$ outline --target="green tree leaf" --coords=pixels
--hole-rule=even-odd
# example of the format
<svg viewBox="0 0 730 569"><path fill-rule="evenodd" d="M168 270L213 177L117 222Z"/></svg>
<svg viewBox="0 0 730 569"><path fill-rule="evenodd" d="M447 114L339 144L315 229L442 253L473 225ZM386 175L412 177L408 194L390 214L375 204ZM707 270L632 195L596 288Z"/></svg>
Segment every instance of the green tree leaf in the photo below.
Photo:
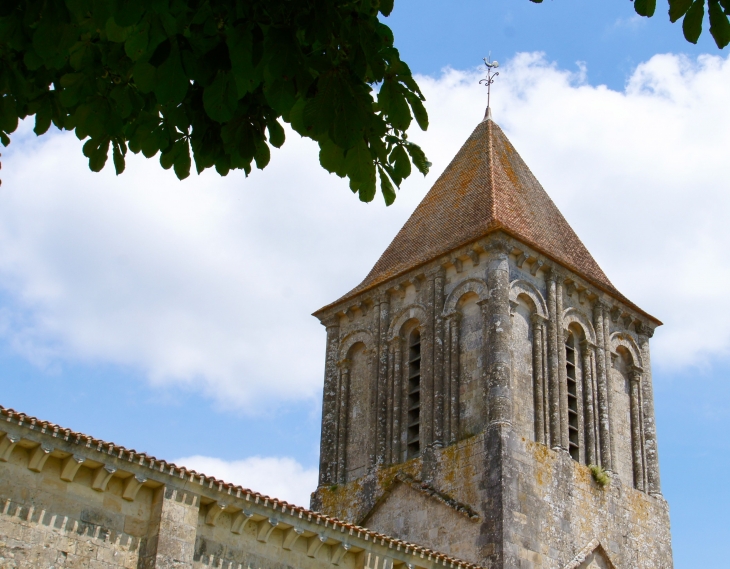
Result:
<svg viewBox="0 0 730 569"><path fill-rule="evenodd" d="M656 0L634 0L634 6L636 13L642 16L649 17L653 16L656 8Z"/></svg>
<svg viewBox="0 0 730 569"><path fill-rule="evenodd" d="M427 159L424 152L418 145L411 143L406 143L406 149L416 167L424 176L427 175L432 165Z"/></svg>
<svg viewBox="0 0 730 569"><path fill-rule="evenodd" d="M319 156L321 166L331 173L334 173L343 179L347 174L347 168L345 160L345 152L327 137L319 141L320 151Z"/></svg>
<svg viewBox="0 0 730 569"><path fill-rule="evenodd" d="M396 193L394 188L388 176L384 170L380 166L378 169L381 185L381 192L383 195L386 205L386 206L390 206L394 202L396 197Z"/></svg>
<svg viewBox="0 0 730 569"><path fill-rule="evenodd" d="M236 110L238 103L238 94L236 84L230 72L219 72L212 84L205 88L203 95L203 104L206 112L210 118L220 123L226 123L232 118Z"/></svg>
<svg viewBox="0 0 730 569"><path fill-rule="evenodd" d="M730 43L730 23L727 16L724 12L718 0L710 0L709 9L710 32L714 39L718 48L722 49Z"/></svg>
<svg viewBox="0 0 730 569"><path fill-rule="evenodd" d="M124 149L115 141L113 145L113 161L115 169L116 175L119 175L124 172L125 168L125 164Z"/></svg>
<svg viewBox="0 0 730 569"><path fill-rule="evenodd" d="M373 162L370 152L364 140L362 140L348 150L345 159L347 174L350 179L350 187L353 192L357 192L361 201L368 202L374 198L376 186L375 165Z"/></svg>
<svg viewBox="0 0 730 569"><path fill-rule="evenodd" d="M705 12L704 0L694 0L691 6L688 10L683 21L683 32L686 40L694 44L696 44L701 34L703 21Z"/></svg>
<svg viewBox="0 0 730 569"><path fill-rule="evenodd" d="M285 132L283 127L276 120L272 120L267 123L267 127L269 135L269 140L274 147L279 148L282 146L285 141Z"/></svg>
<svg viewBox="0 0 730 569"><path fill-rule="evenodd" d="M166 61L157 69L154 82L154 92L160 104L172 103L177 104L181 103L185 97L189 86L189 82L183 69L178 51L173 49Z"/></svg>
<svg viewBox="0 0 730 569"><path fill-rule="evenodd" d="M670 21L674 23L685 15L689 9L693 2L693 0L669 0L669 11Z"/></svg>
<svg viewBox="0 0 730 569"><path fill-rule="evenodd" d="M187 141L182 140L177 142L176 145L181 145L174 163L174 171L178 179L182 180L186 178L190 175L191 163L190 149Z"/></svg>

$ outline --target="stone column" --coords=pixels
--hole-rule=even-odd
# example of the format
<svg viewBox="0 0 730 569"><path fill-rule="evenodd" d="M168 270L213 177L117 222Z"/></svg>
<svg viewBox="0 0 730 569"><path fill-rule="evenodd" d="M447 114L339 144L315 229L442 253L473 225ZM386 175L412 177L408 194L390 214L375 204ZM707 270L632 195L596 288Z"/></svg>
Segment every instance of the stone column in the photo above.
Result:
<svg viewBox="0 0 730 569"><path fill-rule="evenodd" d="M434 374L434 335L435 305L434 301L435 293L435 273L427 276L425 287L426 322L423 323L421 337L421 415L420 436L421 452L433 442L434 428L434 385L435 381Z"/></svg>
<svg viewBox="0 0 730 569"><path fill-rule="evenodd" d="M546 444L545 414L544 403L545 399L544 395L543 358L543 344L544 326L545 318L538 314L532 314L532 359L533 385L535 429L535 441Z"/></svg>
<svg viewBox="0 0 730 569"><path fill-rule="evenodd" d="M605 351L603 310L606 306L598 300L594 306L594 323L597 340L596 354L598 415L600 446L600 462L602 467L607 470L612 470L612 459L609 433L610 425L608 398L609 383L608 378L610 362Z"/></svg>
<svg viewBox="0 0 730 569"><path fill-rule="evenodd" d="M337 395L339 390L337 361L339 348L339 320L336 316L325 322L327 337L325 372L322 411L322 427L321 432L320 455L319 486L325 486L334 483L336 466L337 422L338 415L337 402Z"/></svg>
<svg viewBox="0 0 730 569"><path fill-rule="evenodd" d="M393 448L392 444L393 436L393 421L395 410L393 403L394 401L394 350L392 342L388 342L388 367L386 391L386 443L385 464L392 464L393 460Z"/></svg>
<svg viewBox="0 0 730 569"><path fill-rule="evenodd" d="M559 449L562 445L560 411L560 389L559 352L562 347L558 342L559 319L557 312L557 282L559 278L555 271L551 271L547 281L548 305L547 339L548 351L548 393L549 407L548 411L549 419L550 439L549 444L552 449Z"/></svg>
<svg viewBox="0 0 730 569"><path fill-rule="evenodd" d="M638 341L641 354L643 367L642 386L642 395L646 468L646 484L648 493L654 495L661 495L660 475L655 420L649 339L653 336L653 330L645 326L638 326Z"/></svg>
<svg viewBox="0 0 730 569"><path fill-rule="evenodd" d="M434 280L434 361L433 374L434 396L434 426L433 443L437 448L443 446L445 440L444 433L445 390L444 385L444 334L442 313L444 302L444 271L440 270L436 274Z"/></svg>
<svg viewBox="0 0 730 569"><path fill-rule="evenodd" d="M511 325L509 291L509 268L507 247L500 243L493 250L492 257L487 266L487 285L490 297L489 308L489 337L487 365L488 373L488 396L487 400L489 425L512 424L511 361Z"/></svg>
<svg viewBox="0 0 730 569"><path fill-rule="evenodd" d="M376 434L376 464L382 464L386 463L387 439L387 421L388 391L387 387L388 355L387 333L389 324L389 293L384 293L379 302L378 334L378 359L377 382L377 411Z"/></svg>
<svg viewBox="0 0 730 569"><path fill-rule="evenodd" d="M401 461L401 443L402 429L401 424L402 408L403 380L402 360L403 350L403 344L401 336L397 335L391 341L391 347L393 358L393 423L391 439L391 460L393 464Z"/></svg>
<svg viewBox="0 0 730 569"><path fill-rule="evenodd" d="M450 336L450 398L450 436L449 441L452 443L457 441L459 437L460 427L460 381L459 377L460 367L460 349L459 345L460 323L460 314L456 312L450 315L449 320Z"/></svg>
<svg viewBox="0 0 730 569"><path fill-rule="evenodd" d="M347 433L349 402L350 368L350 361L346 359L339 363L340 371L339 409L338 428L337 457L336 482L341 483L346 483L346 477Z"/></svg>
<svg viewBox="0 0 730 569"><path fill-rule="evenodd" d="M604 306L603 313L603 323L605 352L606 356L607 378L607 402L609 421L609 429L608 433L611 459L611 466L610 470L613 470L615 466L614 461L616 454L614 435L614 429L610 426L613 419L613 405L612 400L613 396L611 376L612 358L610 334L610 310L608 306Z"/></svg>
<svg viewBox="0 0 730 569"><path fill-rule="evenodd" d="M594 346L585 340L581 345L582 351L583 391L584 401L583 406L585 413L585 451L586 463L590 465L598 463L596 452L596 428L593 385L594 381L592 359L593 361Z"/></svg>
<svg viewBox="0 0 730 569"><path fill-rule="evenodd" d="M157 489L153 498L151 517L147 535L141 540L138 567L142 569L193 569L195 545L200 504L199 496L190 492L164 486Z"/></svg>
<svg viewBox="0 0 730 569"><path fill-rule="evenodd" d="M635 366L629 371L630 401L631 441L634 484L635 488L645 492L644 477L643 440L641 413L641 369Z"/></svg>

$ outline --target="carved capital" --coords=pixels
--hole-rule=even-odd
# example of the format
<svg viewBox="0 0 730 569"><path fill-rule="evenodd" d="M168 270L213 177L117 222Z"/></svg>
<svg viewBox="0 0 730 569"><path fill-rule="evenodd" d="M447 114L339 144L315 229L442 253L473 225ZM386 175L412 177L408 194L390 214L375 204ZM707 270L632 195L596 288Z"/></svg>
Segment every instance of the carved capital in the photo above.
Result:
<svg viewBox="0 0 730 569"><path fill-rule="evenodd" d="M506 240L499 238L491 240L487 243L484 246L485 251L490 254L496 256L503 256L505 257L509 255L513 249Z"/></svg>
<svg viewBox="0 0 730 569"><path fill-rule="evenodd" d="M583 340L580 344L581 348L582 351L589 355L593 354L596 348L594 344L587 340Z"/></svg>
<svg viewBox="0 0 730 569"><path fill-rule="evenodd" d="M339 367L341 371L349 371L351 361L346 358L342 360L338 362L337 363L338 368Z"/></svg>
<svg viewBox="0 0 730 569"><path fill-rule="evenodd" d="M532 323L536 325L540 325L546 323L549 319L537 313L533 313L531 316Z"/></svg>

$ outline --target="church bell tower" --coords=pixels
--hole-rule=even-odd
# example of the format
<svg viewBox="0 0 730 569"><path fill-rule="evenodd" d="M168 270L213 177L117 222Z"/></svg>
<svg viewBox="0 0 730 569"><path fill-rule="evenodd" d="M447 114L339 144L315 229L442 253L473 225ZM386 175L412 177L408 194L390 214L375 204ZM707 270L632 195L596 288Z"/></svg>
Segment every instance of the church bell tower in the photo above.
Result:
<svg viewBox="0 0 730 569"><path fill-rule="evenodd" d="M629 301L614 287L490 115L479 124L361 284L335 302L315 312L327 331L319 487L312 497L312 507L327 514L491 568L610 569L671 569L672 559L668 506L661 493L654 411L649 341L660 322Z"/></svg>

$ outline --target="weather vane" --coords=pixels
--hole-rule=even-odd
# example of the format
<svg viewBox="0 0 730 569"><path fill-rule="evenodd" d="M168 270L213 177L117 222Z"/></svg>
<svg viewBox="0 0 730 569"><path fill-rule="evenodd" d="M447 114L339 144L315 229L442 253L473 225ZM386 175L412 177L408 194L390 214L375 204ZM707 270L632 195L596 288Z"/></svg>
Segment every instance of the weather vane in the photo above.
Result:
<svg viewBox="0 0 730 569"><path fill-rule="evenodd" d="M491 51L488 58L483 58L484 63L487 68L487 77L480 80L479 82L480 84L484 83L488 90L488 96L487 113L490 109L490 105L491 85L499 74L500 73L494 70L499 67L498 61L491 61Z"/></svg>

